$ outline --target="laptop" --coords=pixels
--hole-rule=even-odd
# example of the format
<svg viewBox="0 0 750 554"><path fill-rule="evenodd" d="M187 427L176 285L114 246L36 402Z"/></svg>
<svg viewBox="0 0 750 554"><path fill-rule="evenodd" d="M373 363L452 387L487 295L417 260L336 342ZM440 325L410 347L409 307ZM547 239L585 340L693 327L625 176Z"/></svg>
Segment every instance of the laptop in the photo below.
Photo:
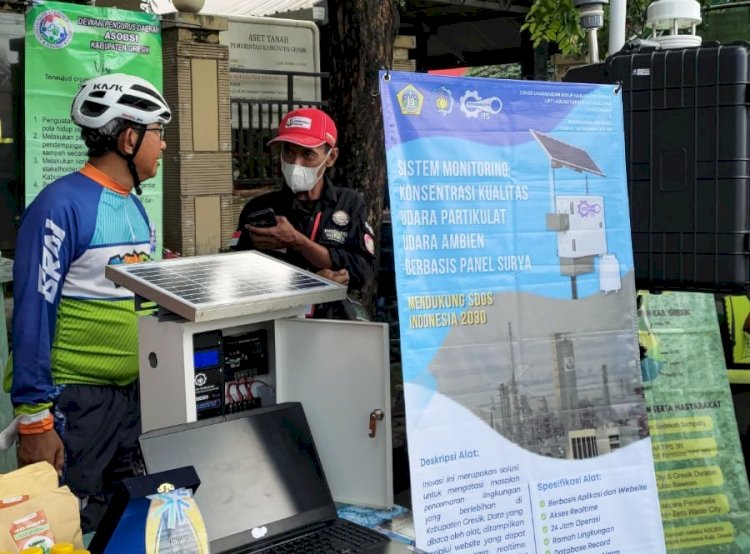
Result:
<svg viewBox="0 0 750 554"><path fill-rule="evenodd" d="M290 402L230 416L210 419L149 432L141 436L140 442L148 474L184 466L194 466L201 483L194 496L205 521L212 554L234 554L255 553L272 554L312 552L316 554L332 553L403 554L420 551L367 528L339 518L301 403Z"/></svg>

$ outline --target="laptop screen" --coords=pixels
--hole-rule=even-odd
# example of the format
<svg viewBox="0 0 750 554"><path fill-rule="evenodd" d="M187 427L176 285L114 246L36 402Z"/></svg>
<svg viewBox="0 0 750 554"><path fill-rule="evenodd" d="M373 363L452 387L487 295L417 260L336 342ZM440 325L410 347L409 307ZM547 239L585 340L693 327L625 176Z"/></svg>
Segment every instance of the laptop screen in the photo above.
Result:
<svg viewBox="0 0 750 554"><path fill-rule="evenodd" d="M233 416L212 419L149 432L141 437L141 445L148 473L193 465L201 482L195 497L205 521L213 552L223 552L271 538L309 524L336 516L335 507L300 403L285 403Z"/></svg>

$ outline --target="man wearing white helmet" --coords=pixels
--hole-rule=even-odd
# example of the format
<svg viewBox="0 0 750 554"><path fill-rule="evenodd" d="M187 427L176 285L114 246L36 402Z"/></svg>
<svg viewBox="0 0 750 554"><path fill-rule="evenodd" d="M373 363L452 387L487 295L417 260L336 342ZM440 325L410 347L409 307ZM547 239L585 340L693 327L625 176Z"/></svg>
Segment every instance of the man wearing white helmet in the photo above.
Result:
<svg viewBox="0 0 750 554"><path fill-rule="evenodd" d="M27 464L45 460L54 465L73 492L82 500L81 524L85 532L95 530L107 503L112 482L138 469L137 440L141 430L138 391L137 326L132 293L104 278L105 265L149 260L156 246L155 231L133 190L140 194L140 183L155 176L164 148L164 128L172 114L160 93L146 80L123 74L113 74L84 81L74 99L71 114L88 149L89 159L83 168L46 186L24 212L18 235L14 270L13 363L11 397L19 422L19 463Z"/></svg>

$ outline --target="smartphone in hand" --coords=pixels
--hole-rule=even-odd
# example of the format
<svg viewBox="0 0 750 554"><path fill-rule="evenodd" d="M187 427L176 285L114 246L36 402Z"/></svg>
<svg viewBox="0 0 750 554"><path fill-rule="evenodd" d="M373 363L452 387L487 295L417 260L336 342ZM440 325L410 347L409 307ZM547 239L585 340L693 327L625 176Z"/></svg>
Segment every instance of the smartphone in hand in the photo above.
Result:
<svg viewBox="0 0 750 554"><path fill-rule="evenodd" d="M255 227L266 228L276 226L277 224L274 210L270 207L258 211L252 212L246 216L245 223Z"/></svg>

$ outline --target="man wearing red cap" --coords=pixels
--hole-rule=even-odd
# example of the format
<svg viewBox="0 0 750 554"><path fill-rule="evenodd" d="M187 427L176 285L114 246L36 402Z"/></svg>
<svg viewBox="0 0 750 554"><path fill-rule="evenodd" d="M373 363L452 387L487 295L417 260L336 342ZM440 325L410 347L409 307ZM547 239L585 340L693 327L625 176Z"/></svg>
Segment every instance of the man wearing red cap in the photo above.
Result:
<svg viewBox="0 0 750 554"><path fill-rule="evenodd" d="M237 230L233 236L231 246L233 250L259 249L298 267L315 272L324 277L349 286L349 290L359 290L371 275L375 249L373 232L367 221L367 210L361 195L352 189L334 186L325 175L326 170L334 165L338 155L336 125L322 109L302 108L287 113L281 121L277 137L268 142L280 144L281 169L286 186L279 191L260 196L248 202L241 213ZM350 304L335 304L315 307L314 317L339 318L353 318ZM255 214L269 214L268 208L274 211L271 220L263 223L257 220Z"/></svg>

